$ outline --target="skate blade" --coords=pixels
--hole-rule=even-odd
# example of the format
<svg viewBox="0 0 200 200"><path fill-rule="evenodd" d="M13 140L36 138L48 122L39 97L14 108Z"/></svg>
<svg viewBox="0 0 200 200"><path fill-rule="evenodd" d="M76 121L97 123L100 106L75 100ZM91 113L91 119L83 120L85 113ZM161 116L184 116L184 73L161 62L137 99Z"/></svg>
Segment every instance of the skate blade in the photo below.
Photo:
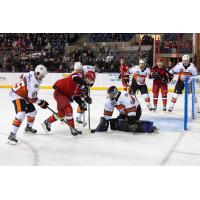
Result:
<svg viewBox="0 0 200 200"><path fill-rule="evenodd" d="M45 124L43 123L41 123L41 125L43 128L45 132L45 133L50 134L50 131L47 130Z"/></svg>
<svg viewBox="0 0 200 200"><path fill-rule="evenodd" d="M9 140L8 139L7 144L12 145L16 145L17 143L17 142Z"/></svg>

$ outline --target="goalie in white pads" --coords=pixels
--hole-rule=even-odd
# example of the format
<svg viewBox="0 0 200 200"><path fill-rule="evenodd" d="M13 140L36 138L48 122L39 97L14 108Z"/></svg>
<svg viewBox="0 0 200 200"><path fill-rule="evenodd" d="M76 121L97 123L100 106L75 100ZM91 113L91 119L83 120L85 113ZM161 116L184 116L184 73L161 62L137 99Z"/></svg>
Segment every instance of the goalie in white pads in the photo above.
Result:
<svg viewBox="0 0 200 200"><path fill-rule="evenodd" d="M184 55L182 58L182 62L180 62L169 71L169 73L174 74L178 74L178 80L175 86L174 92L172 96L171 103L171 104L168 110L170 112L172 111L179 95L182 94L183 88L184 90L184 82L186 78L186 77L193 76L197 75L197 70L196 66L192 63L190 63L190 59L189 55Z"/></svg>
<svg viewBox="0 0 200 200"><path fill-rule="evenodd" d="M151 106L149 94L145 79L150 75L150 70L147 66L146 68L146 63L141 59L138 66L137 65L129 69L129 73L134 76L133 77L130 89L130 94L131 94L135 95L138 90L140 91L142 96L143 96L148 108L151 112L152 108L152 106Z"/></svg>
<svg viewBox="0 0 200 200"><path fill-rule="evenodd" d="M126 92L119 92L115 86L110 86L107 91L108 97L107 97L104 109L104 117L102 117L98 126L98 127L94 130L98 132L103 132L108 130L109 124L110 121L110 126L111 130L117 130L136 133L136 132L145 133L145 132L149 133L153 133L157 131L157 129L153 124L153 122L147 121L143 121L139 120L141 116L141 109L140 104L136 97L133 96ZM119 116L116 118L111 119L114 109L115 107L119 112Z"/></svg>
<svg viewBox="0 0 200 200"><path fill-rule="evenodd" d="M22 79L17 83L15 85L11 90L9 96L14 105L16 113L16 115L13 121L11 129L11 132L8 138L10 144L15 144L18 142L16 138L16 135L18 130L26 116L27 114L27 125L25 129L25 132L37 133L37 130L32 128L37 112L33 103L38 104L41 108L46 109L49 104L45 100L41 100L37 97L40 85L43 79L47 75L47 71L46 67L42 65L38 65L35 69L35 71L31 71L28 73L23 74L20 78Z"/></svg>

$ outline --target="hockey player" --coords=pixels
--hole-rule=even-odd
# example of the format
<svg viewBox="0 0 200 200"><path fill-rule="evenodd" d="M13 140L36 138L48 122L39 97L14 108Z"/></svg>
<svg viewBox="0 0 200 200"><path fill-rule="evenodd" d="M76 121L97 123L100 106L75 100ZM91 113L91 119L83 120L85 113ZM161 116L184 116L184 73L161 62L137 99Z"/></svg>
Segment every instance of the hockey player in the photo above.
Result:
<svg viewBox="0 0 200 200"><path fill-rule="evenodd" d="M89 86L89 90L93 85L94 83L96 78L95 73L95 67L90 65L85 65L81 66L83 65L79 62L76 62L74 65L74 71L75 73L79 72L77 73L82 73L84 77L87 77L93 80L88 86ZM82 119L85 111L87 110L87 106L83 107L85 108L83 109L80 108L82 107L78 106L77 111L76 122L79 124L83 124L83 120ZM77 98L78 94L77 94L75 98ZM84 103L84 98L82 100Z"/></svg>
<svg viewBox="0 0 200 200"><path fill-rule="evenodd" d="M112 86L108 88L107 92L108 96L104 107L104 117L101 117L101 120L98 126L95 130L95 131L100 132L107 131L110 123L111 130L118 130L128 132L145 132L152 133L157 131L157 127L153 126L153 122L147 121L141 121L139 120L141 116L141 109L140 104L136 97L133 96L126 92L119 92L115 86ZM111 119L114 109L115 108L119 111L119 115L117 118Z"/></svg>
<svg viewBox="0 0 200 200"><path fill-rule="evenodd" d="M197 70L196 66L192 63L190 63L190 59L189 55L184 55L182 58L182 62L180 62L169 71L170 74L178 74L178 80L175 87L173 95L172 94L171 104L168 110L170 112L172 111L179 95L183 93L182 92L184 88L184 82L186 77L193 76L197 75Z"/></svg>
<svg viewBox="0 0 200 200"><path fill-rule="evenodd" d="M71 132L72 135L76 135L81 134L75 128L73 116L73 112L72 107L70 101L71 101L75 100L79 105L82 109L85 109L85 102L82 101L80 96L83 94L85 100L88 104L92 104L92 100L88 95L88 84L91 84L92 81L90 77L86 76L87 77L83 77L83 75L79 73L72 73L72 74L66 77L55 82L53 86L54 90L55 89L54 93L54 97L57 103L57 111L58 109L57 115L54 114L52 115L42 123L42 125L46 132L50 132L51 130L51 124L58 120L58 119L62 120L66 120L66 121L70 128ZM75 97L78 93L79 95Z"/></svg>
<svg viewBox="0 0 200 200"><path fill-rule="evenodd" d="M139 62L139 66L135 65L137 66L130 68L129 72L130 72L131 75L133 75L133 77L130 90L130 94L131 94L135 95L138 89L140 91L142 96L144 97L145 101L147 104L148 109L151 111L152 109L150 102L150 99L147 86L146 83L146 76L147 78L150 74L150 70L146 65L145 61L141 59Z"/></svg>
<svg viewBox="0 0 200 200"><path fill-rule="evenodd" d="M129 85L129 74L128 76L129 72L129 67L125 64L125 60L122 58L121 57L120 63L120 67L119 71L120 69L120 74L119 78L122 80L122 84L124 88L124 91L128 91Z"/></svg>
<svg viewBox="0 0 200 200"><path fill-rule="evenodd" d="M161 58L157 58L157 61L156 66L151 69L151 72L149 77L153 79L153 90L152 88L153 96L153 100L154 106L153 110L155 110L157 109L157 105L159 93L160 88L161 90L163 106L163 111L166 111L167 100L168 88L168 82L169 82L173 79L173 75L169 74L165 68L164 67L164 60Z"/></svg>
<svg viewBox="0 0 200 200"><path fill-rule="evenodd" d="M47 71L46 67L42 65L38 65L35 69L35 71L31 71L28 73L23 74L20 78L22 79L17 83L15 85L11 90L10 95L9 93L10 98L14 105L16 113L15 119L13 121L12 125L11 132L8 138L10 144L15 144L19 141L16 138L16 136L17 132L26 115L27 115L27 125L25 129L25 133L26 132L36 133L38 131L36 129L32 128L37 112L35 108L34 104L38 104L41 108L46 109L48 105L48 101L38 99L37 95L38 95L39 88L42 81L45 77L47 75Z"/></svg>

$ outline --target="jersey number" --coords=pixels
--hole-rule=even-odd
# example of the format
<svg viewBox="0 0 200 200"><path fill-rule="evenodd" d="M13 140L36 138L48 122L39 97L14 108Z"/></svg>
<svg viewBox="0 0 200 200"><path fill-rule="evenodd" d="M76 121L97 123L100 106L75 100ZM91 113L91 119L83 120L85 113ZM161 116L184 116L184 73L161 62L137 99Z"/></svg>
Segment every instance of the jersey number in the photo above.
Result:
<svg viewBox="0 0 200 200"><path fill-rule="evenodd" d="M17 82L13 88L13 91L16 91L25 86L23 79L22 81L19 81L18 84Z"/></svg>

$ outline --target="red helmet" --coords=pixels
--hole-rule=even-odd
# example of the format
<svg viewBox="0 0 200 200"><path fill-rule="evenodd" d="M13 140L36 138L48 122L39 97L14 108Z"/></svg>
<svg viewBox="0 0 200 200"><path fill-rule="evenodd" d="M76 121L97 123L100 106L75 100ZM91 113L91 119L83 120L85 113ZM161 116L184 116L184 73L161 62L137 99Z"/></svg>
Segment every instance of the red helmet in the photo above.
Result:
<svg viewBox="0 0 200 200"><path fill-rule="evenodd" d="M92 71L88 71L87 73L86 71L85 78L87 78L93 81L94 82L96 77L94 72Z"/></svg>

